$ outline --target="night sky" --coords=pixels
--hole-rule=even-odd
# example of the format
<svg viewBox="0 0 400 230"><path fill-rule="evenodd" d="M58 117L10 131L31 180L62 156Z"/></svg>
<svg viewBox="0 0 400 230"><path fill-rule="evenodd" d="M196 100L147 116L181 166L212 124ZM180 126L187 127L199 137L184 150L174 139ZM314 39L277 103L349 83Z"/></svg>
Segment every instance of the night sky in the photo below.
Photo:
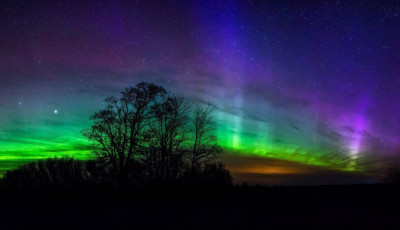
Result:
<svg viewBox="0 0 400 230"><path fill-rule="evenodd" d="M246 182L256 184L318 184L378 182L385 168L400 163L400 3L360 1L203 1L150 1L0 1L0 169L2 173L24 162L47 157L69 155L81 159L87 158L91 147L79 131L90 126L90 114L104 107L102 99L107 96L116 95L127 86L146 81L161 85L173 92L181 93L196 101L209 102L216 106L215 118L218 138L225 151L222 159L229 167L237 183Z"/></svg>

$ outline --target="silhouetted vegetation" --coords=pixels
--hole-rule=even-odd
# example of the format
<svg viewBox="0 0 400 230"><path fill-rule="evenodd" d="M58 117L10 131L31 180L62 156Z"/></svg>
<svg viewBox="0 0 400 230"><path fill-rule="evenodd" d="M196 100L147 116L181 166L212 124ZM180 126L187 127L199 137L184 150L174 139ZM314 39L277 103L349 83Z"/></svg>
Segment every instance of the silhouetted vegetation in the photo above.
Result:
<svg viewBox="0 0 400 230"><path fill-rule="evenodd" d="M187 178L189 179L184 183L188 184L197 185L214 186L212 187L219 186L228 186L232 185L233 178L230 174L229 170L226 167L222 162L219 162L215 163L208 163L204 164L196 170L196 174L193 174L192 170Z"/></svg>
<svg viewBox="0 0 400 230"><path fill-rule="evenodd" d="M214 133L215 127L212 121L211 113L212 113L214 108L209 105L207 107L203 107L197 106L194 111L192 122L193 122L193 137L192 139L193 143L193 147L189 155L191 164L191 170L192 174L196 175L201 166L216 158L222 151L221 147L217 144L217 138ZM223 165L217 165L220 167ZM206 166L210 166L209 164Z"/></svg>
<svg viewBox="0 0 400 230"><path fill-rule="evenodd" d="M168 93L163 87L148 83L141 82L134 87L125 88L120 97L110 97L105 100L107 104L106 108L96 113L91 117L95 124L82 132L94 145L95 149L94 153L102 167L107 168L108 175L112 181L120 186L151 184L181 184L185 181L198 181L200 177L206 178L203 174L211 170L221 170L225 173L213 173L218 176L228 172L221 164L210 164L222 151L215 136L211 113L214 109L209 105L205 106L195 105L184 97ZM221 179L225 184L229 184L229 179Z"/></svg>
<svg viewBox="0 0 400 230"><path fill-rule="evenodd" d="M400 183L400 168L398 166L395 166L388 168L385 173L384 182L389 183Z"/></svg>
<svg viewBox="0 0 400 230"><path fill-rule="evenodd" d="M68 157L61 158L50 158L29 163L19 166L16 170L7 171L2 181L2 185L7 187L24 188L72 188L81 187L87 184L90 176L85 167L85 162L76 160Z"/></svg>
<svg viewBox="0 0 400 230"><path fill-rule="evenodd" d="M94 153L99 160L103 162L108 169L110 176L115 178L119 185L124 186L128 184L130 175L129 171L136 159L143 150L145 142L145 133L151 119L150 109L155 103L158 97L164 96L167 92L163 88L153 84L141 83L134 87L126 88L121 94L120 98L114 97L109 97L104 100L107 104L106 108L92 115L91 119L95 121L92 127L83 131L83 135L87 137L93 143L96 150Z"/></svg>
<svg viewBox="0 0 400 230"><path fill-rule="evenodd" d="M82 131L83 135L89 139L93 144L95 160L81 161L70 158L53 158L41 160L23 165L15 170L7 172L3 180L3 185L10 187L54 188L70 188L86 186L116 186L121 187L151 185L191 185L228 186L232 184L232 178L229 171L223 163L215 161L223 150L218 144L212 117L213 107L209 105L203 106L197 104L195 105L186 98L168 93L163 87L148 83L142 82L133 87L126 88L119 97L109 97L105 99L106 107L92 115L93 125L89 128Z"/></svg>

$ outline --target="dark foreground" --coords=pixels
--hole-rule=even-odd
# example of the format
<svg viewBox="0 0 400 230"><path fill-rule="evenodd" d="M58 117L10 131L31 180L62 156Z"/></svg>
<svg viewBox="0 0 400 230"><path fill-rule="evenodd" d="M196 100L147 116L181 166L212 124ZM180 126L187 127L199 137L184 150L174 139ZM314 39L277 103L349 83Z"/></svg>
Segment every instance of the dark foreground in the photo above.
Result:
<svg viewBox="0 0 400 230"><path fill-rule="evenodd" d="M0 191L0 229L128 229L283 229L400 229L400 186L378 184L372 185L302 187L277 187L273 188L255 187L235 187L223 189L191 189L187 188L159 189L102 190L36 191L20 190L16 191L6 190Z"/></svg>

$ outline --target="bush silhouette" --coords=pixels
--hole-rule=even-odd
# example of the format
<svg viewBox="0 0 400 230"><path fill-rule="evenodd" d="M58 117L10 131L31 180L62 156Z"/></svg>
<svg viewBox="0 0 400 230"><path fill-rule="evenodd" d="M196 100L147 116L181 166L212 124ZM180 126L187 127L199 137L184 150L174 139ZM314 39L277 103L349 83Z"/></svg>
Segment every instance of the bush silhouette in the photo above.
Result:
<svg viewBox="0 0 400 230"><path fill-rule="evenodd" d="M217 162L213 163L207 163L198 169L195 175L189 168L181 181L183 185L206 186L213 186L211 187L220 186L232 186L233 179L229 171L226 167L222 162Z"/></svg>
<svg viewBox="0 0 400 230"><path fill-rule="evenodd" d="M398 166L395 166L388 168L385 173L384 181L387 183L400 183L400 168Z"/></svg>
<svg viewBox="0 0 400 230"><path fill-rule="evenodd" d="M199 175L202 184L214 186L228 186L232 185L232 176L231 176L229 171L226 167L222 162L218 162L216 163L209 163L205 164Z"/></svg>

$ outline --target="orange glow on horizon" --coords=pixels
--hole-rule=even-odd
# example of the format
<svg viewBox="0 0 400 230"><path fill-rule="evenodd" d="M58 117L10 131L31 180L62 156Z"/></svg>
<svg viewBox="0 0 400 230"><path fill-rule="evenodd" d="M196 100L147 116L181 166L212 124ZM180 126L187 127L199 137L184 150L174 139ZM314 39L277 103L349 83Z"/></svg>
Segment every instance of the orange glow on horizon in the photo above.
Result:
<svg viewBox="0 0 400 230"><path fill-rule="evenodd" d="M253 167L248 167L232 168L231 170L236 173L247 173L266 174L301 174L308 173L308 170L307 170L303 168L290 167L280 166L257 166Z"/></svg>

